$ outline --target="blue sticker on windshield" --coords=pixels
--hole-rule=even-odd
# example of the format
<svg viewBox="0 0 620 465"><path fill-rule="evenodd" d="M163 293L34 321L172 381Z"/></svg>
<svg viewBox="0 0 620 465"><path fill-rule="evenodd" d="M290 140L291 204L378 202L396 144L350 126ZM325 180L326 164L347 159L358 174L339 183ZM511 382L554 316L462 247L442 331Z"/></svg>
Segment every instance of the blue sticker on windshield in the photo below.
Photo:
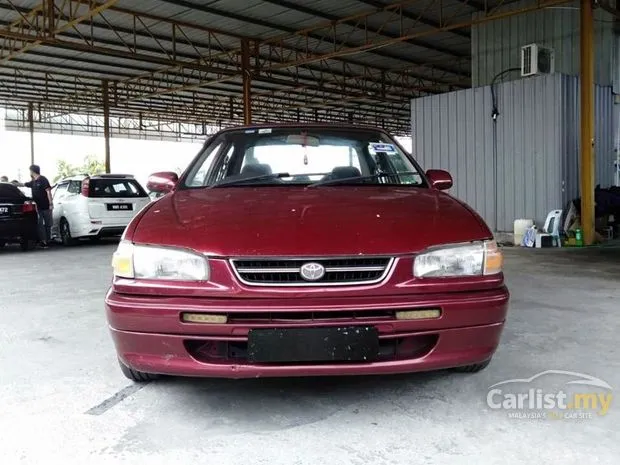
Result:
<svg viewBox="0 0 620 465"><path fill-rule="evenodd" d="M382 152L391 153L396 152L396 151L393 145L389 144L379 143L371 143L370 146L371 149L376 152Z"/></svg>

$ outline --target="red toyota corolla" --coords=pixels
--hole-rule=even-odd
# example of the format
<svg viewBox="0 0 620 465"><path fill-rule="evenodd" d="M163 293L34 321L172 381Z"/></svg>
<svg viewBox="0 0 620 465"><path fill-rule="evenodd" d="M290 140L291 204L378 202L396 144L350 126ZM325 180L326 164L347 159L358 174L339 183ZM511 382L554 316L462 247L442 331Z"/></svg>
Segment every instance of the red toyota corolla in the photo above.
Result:
<svg viewBox="0 0 620 465"><path fill-rule="evenodd" d="M413 158L383 130L355 127L300 124L238 128L222 131L210 139L179 180L174 173L157 173L150 178L149 189L168 193L142 210L128 226L113 259L114 281L105 301L108 319L123 373L134 381L148 381L161 374L172 375L240 378L245 377L403 373L448 368L472 372L485 368L497 348L506 315L509 296L502 273L502 255L484 221L466 205L443 192L453 184L449 173L437 170L422 171Z"/></svg>

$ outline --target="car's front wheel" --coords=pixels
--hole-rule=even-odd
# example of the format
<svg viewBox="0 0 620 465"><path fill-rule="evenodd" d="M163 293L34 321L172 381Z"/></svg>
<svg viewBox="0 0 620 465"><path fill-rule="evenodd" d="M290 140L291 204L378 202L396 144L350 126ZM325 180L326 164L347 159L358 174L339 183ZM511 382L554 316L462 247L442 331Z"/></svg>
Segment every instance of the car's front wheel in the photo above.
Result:
<svg viewBox="0 0 620 465"><path fill-rule="evenodd" d="M484 369L490 364L491 360L490 359L486 361L481 363L458 367L454 369L455 371L463 373L476 373L481 371Z"/></svg>
<svg viewBox="0 0 620 465"><path fill-rule="evenodd" d="M135 370L127 366L119 360L119 364L122 372L127 378L133 381L143 383L152 381L158 379L160 375L149 373L147 373Z"/></svg>

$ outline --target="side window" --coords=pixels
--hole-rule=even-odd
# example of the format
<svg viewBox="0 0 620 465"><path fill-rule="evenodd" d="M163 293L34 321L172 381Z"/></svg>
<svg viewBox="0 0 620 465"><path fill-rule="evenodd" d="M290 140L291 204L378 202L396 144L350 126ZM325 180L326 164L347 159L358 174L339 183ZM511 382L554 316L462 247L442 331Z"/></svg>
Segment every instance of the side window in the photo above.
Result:
<svg viewBox="0 0 620 465"><path fill-rule="evenodd" d="M398 148L389 141L384 141L377 143L370 143L368 149L374 165L384 171L398 173L399 183L406 184L418 185L422 183L422 178L413 165L409 161L404 154L401 153ZM391 183L389 178L384 178L382 182Z"/></svg>
<svg viewBox="0 0 620 465"><path fill-rule="evenodd" d="M81 183L78 181L70 181L67 191L70 194L79 194L81 190Z"/></svg>
<svg viewBox="0 0 620 465"><path fill-rule="evenodd" d="M403 157L394 153L388 153L387 155L390 161L394 167L398 172L409 172L414 173L412 167L405 161ZM422 179L419 173L415 172L415 174L403 174L399 175L400 179L403 184L415 184L413 185L421 184Z"/></svg>
<svg viewBox="0 0 620 465"><path fill-rule="evenodd" d="M57 186L54 193L53 194L53 198L55 199L64 197L66 195L68 187L68 183L62 183Z"/></svg>
<svg viewBox="0 0 620 465"><path fill-rule="evenodd" d="M220 142L211 148L206 152L201 160L199 160L200 165L193 168L188 177L185 184L190 187L198 187L206 185L207 181L207 176L224 142Z"/></svg>

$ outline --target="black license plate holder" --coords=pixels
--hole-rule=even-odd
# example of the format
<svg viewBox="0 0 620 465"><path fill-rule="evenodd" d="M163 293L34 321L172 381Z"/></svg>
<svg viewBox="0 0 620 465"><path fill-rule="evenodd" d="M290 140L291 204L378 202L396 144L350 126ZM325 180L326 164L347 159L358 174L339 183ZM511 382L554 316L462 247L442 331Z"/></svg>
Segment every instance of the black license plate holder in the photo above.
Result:
<svg viewBox="0 0 620 465"><path fill-rule="evenodd" d="M288 328L272 329L258 329L250 330L248 336L248 358L250 362L261 363L357 362L370 362L376 359L379 353L379 341L378 332L375 327L367 327L353 326L349 327Z"/></svg>
<svg viewBox="0 0 620 465"><path fill-rule="evenodd" d="M133 210L133 206L134 205L130 204L108 203L110 204L106 204L108 212L109 211L131 211Z"/></svg>

